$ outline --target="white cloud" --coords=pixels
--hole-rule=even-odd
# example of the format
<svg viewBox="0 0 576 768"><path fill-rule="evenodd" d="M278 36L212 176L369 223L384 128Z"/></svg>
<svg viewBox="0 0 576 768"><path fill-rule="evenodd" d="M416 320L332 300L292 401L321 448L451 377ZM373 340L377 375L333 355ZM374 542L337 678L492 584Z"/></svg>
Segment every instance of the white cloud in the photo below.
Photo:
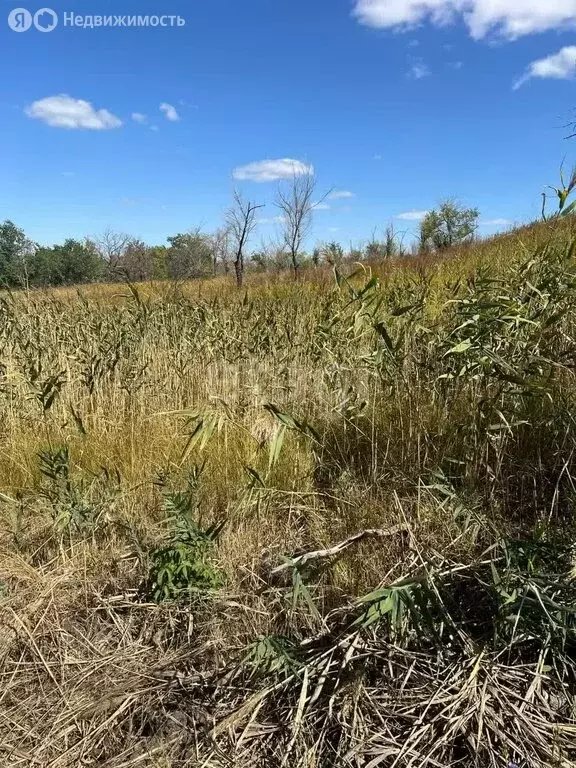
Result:
<svg viewBox="0 0 576 768"><path fill-rule="evenodd" d="M122 126L122 121L106 109L96 110L90 102L73 98L67 94L53 95L34 102L24 111L31 118L40 120L50 126L71 129L103 130L116 128Z"/></svg>
<svg viewBox="0 0 576 768"><path fill-rule="evenodd" d="M576 27L576 0L490 0L355 0L353 13L360 23L377 28L410 28L427 20L438 26L445 26L463 18L473 38L480 39L492 32L511 40L533 33Z"/></svg>
<svg viewBox="0 0 576 768"><path fill-rule="evenodd" d="M157 125L151 125L150 128L151 131L157 132L159 129Z"/></svg>
<svg viewBox="0 0 576 768"><path fill-rule="evenodd" d="M313 210L330 210L330 205L324 202L317 202L312 205Z"/></svg>
<svg viewBox="0 0 576 768"><path fill-rule="evenodd" d="M147 116L144 114L137 112L133 112L131 116L132 120L140 124L145 124L147 121Z"/></svg>
<svg viewBox="0 0 576 768"><path fill-rule="evenodd" d="M284 216L278 214L278 216L266 218L267 217L257 219L257 225L271 225L282 224L284 221Z"/></svg>
<svg viewBox="0 0 576 768"><path fill-rule="evenodd" d="M65 171L61 172L61 175L65 177L73 177L75 174L75 172L71 171Z"/></svg>
<svg viewBox="0 0 576 768"><path fill-rule="evenodd" d="M420 221L424 219L428 212L429 211L419 211L413 210L398 214L396 217L397 219L407 221Z"/></svg>
<svg viewBox="0 0 576 768"><path fill-rule="evenodd" d="M334 200L354 198L356 196L353 192L346 190L335 190L328 194L328 199Z"/></svg>
<svg viewBox="0 0 576 768"><path fill-rule="evenodd" d="M180 120L178 113L174 106L167 103L162 103L159 108L164 114L167 120L175 122Z"/></svg>
<svg viewBox="0 0 576 768"><path fill-rule="evenodd" d="M425 63L421 61L415 61L411 66L407 73L407 76L412 79L418 80L426 77L430 75L430 71Z"/></svg>
<svg viewBox="0 0 576 768"><path fill-rule="evenodd" d="M291 178L295 175L302 175L311 174L315 171L312 166L306 164L301 161L288 158L258 161L246 165L237 167L233 172L234 179L242 181L267 182L277 181L283 179Z"/></svg>
<svg viewBox="0 0 576 768"><path fill-rule="evenodd" d="M566 79L573 78L576 74L576 46L568 46L563 48L555 54L549 56L532 62L528 67L523 76L514 83L513 88L516 90L529 80L533 78L543 78Z"/></svg>
<svg viewBox="0 0 576 768"><path fill-rule="evenodd" d="M511 226L513 222L505 218L495 218L493 219L485 220L481 222L481 226L496 227L502 228L503 227L507 227Z"/></svg>

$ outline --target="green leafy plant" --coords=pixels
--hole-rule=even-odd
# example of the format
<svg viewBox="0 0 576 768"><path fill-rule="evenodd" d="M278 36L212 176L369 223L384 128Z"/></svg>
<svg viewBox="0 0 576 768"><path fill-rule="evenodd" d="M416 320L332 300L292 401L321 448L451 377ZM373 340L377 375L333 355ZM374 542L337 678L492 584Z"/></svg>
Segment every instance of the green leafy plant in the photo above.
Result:
<svg viewBox="0 0 576 768"><path fill-rule="evenodd" d="M538 538L506 541L502 545L502 559L491 564L491 588L495 591L498 614L495 626L502 640L511 644L536 643L547 647L554 646L562 653L570 647L573 651L576 647L576 585L571 574L571 548L565 545L554 544Z"/></svg>
<svg viewBox="0 0 576 768"><path fill-rule="evenodd" d="M81 480L74 480L72 474L70 456L68 446L46 449L39 454L40 464L40 470L46 482L43 493L50 503L53 515L54 526L58 533L70 532L78 534L94 530L105 510L105 503L94 503L90 496L90 488Z"/></svg>
<svg viewBox="0 0 576 768"><path fill-rule="evenodd" d="M146 596L156 602L173 601L196 592L206 592L218 589L223 583L223 576L214 563L214 548L225 523L221 522L202 528L193 518L196 508L195 487L184 492L168 493L165 497L165 509L167 513L170 530L168 543L163 546L155 548L149 553L150 562L144 592Z"/></svg>
<svg viewBox="0 0 576 768"><path fill-rule="evenodd" d="M298 657L298 646L284 636L271 636L259 636L246 650L245 655L241 662L241 667L247 669L251 676L258 675L265 676L269 675L285 677L297 670L301 663Z"/></svg>
<svg viewBox="0 0 576 768"><path fill-rule="evenodd" d="M544 220L560 217L564 217L573 214L576 208L576 201L568 202L570 196L576 187L576 166L572 170L567 184L563 173L563 168L560 169L560 187L549 186L554 192L556 196L558 205L557 210L553 212L549 217L546 213L547 197L545 192L542 193L542 216Z"/></svg>

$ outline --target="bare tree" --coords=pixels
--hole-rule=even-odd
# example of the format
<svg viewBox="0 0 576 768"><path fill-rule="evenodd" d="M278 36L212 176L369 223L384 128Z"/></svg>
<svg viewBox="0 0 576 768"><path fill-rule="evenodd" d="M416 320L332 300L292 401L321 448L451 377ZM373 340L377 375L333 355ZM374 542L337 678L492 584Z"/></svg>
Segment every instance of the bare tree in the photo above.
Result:
<svg viewBox="0 0 576 768"><path fill-rule="evenodd" d="M217 229L213 236L213 274L216 275L218 270L218 262L221 263L225 274L228 274L229 270L230 252L230 232L228 227L222 227Z"/></svg>
<svg viewBox="0 0 576 768"><path fill-rule="evenodd" d="M243 198L240 192L235 191L233 203L226 215L226 221L234 256L234 263L237 287L241 288L243 283L245 248L247 243L257 224L256 217L256 212L265 206L256 204Z"/></svg>
<svg viewBox="0 0 576 768"><path fill-rule="evenodd" d="M114 231L108 227L103 233L92 240L101 256L113 269L119 260L120 261L126 250L133 240L133 238L127 234Z"/></svg>
<svg viewBox="0 0 576 768"><path fill-rule="evenodd" d="M315 200L316 182L314 175L310 173L302 174L294 173L287 185L278 188L275 204L281 213L281 231L283 244L288 253L295 279L297 278L300 265L300 257L302 245L310 231L315 207L325 200L329 193L328 191L320 200Z"/></svg>

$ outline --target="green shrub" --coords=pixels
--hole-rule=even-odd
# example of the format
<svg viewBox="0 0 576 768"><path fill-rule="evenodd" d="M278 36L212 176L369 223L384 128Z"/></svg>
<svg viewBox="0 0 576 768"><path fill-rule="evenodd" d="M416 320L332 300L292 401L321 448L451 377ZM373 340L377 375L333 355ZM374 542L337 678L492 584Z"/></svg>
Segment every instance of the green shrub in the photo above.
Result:
<svg viewBox="0 0 576 768"><path fill-rule="evenodd" d="M170 532L168 544L152 549L150 553L150 563L144 591L146 597L156 602L172 601L195 592L204 592L217 589L223 585L223 576L214 564L213 555L215 545L224 523L218 523L203 529L192 519L195 503L193 490L183 493L175 493L167 494L165 504L169 517Z"/></svg>

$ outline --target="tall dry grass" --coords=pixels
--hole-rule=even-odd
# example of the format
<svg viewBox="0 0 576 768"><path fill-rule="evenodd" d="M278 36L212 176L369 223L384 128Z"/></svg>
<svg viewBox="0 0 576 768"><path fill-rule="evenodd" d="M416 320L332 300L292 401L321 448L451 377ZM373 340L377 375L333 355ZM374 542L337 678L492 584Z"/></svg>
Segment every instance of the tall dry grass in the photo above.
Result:
<svg viewBox="0 0 576 768"><path fill-rule="evenodd" d="M102 286L0 296L0 659L0 763L8 765L194 766L253 765L317 766L442 765L499 765L521 760L529 766L573 765L573 623L569 569L573 521L575 308L576 290L569 221L541 224L436 258L363 266L350 277L310 271L299 282L259 276L240 294L222 280L180 285ZM341 550L299 561L297 556L345 542Z"/></svg>

